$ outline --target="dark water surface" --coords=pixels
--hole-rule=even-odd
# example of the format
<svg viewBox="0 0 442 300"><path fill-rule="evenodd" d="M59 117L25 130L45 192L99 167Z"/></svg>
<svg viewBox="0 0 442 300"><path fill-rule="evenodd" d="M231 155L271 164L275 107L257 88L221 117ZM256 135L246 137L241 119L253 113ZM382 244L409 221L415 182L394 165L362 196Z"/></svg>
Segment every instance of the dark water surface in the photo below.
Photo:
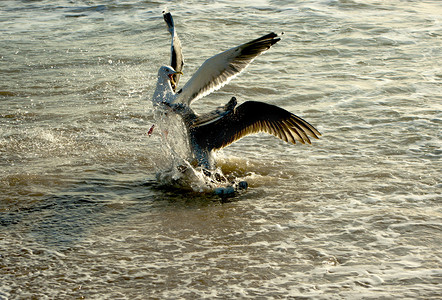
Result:
<svg viewBox="0 0 442 300"><path fill-rule="evenodd" d="M167 2L163 1L0 1L0 299L140 299L153 298L168 299L191 298L438 299L442 293L441 131L442 107L442 4L438 1L262 1ZM254 100L279 105L308 120L324 134L311 145L288 145L266 134L248 137L218 153L218 163L225 174L248 181L250 190L227 200L198 190L197 184L186 190L172 188L156 178L170 158L161 146L163 142L158 133L149 138L146 133L153 122L151 99L159 66L169 63L169 37L161 13L166 6L174 14L186 61L182 85L207 57L271 31L285 32L283 40L253 62L245 72L221 90L195 103L195 111L206 111L223 104L235 95L239 101Z"/></svg>

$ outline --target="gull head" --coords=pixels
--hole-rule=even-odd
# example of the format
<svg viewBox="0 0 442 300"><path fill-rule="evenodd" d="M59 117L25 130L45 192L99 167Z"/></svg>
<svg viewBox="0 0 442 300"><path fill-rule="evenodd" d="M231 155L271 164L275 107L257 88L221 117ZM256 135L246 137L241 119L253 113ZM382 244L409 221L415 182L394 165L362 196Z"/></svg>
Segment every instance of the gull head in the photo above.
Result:
<svg viewBox="0 0 442 300"><path fill-rule="evenodd" d="M180 72L175 71L172 67L168 66L161 66L158 72L158 80L162 82L167 82L167 81L171 83L171 86L176 85L176 83L173 78L174 75L177 74L183 75L183 73L179 71Z"/></svg>
<svg viewBox="0 0 442 300"><path fill-rule="evenodd" d="M182 72L175 71L172 67L168 66L162 66L158 72L158 79L156 88L153 96L153 100L154 104L158 104L162 102L166 102L171 103L175 98L175 93L172 86L176 85L174 78L174 74L182 74Z"/></svg>

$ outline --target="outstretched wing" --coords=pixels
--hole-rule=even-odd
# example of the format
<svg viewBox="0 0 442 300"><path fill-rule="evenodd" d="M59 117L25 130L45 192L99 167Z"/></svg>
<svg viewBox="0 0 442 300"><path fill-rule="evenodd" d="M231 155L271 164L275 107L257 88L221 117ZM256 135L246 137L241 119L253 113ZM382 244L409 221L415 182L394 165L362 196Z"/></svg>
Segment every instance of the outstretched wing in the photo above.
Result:
<svg viewBox="0 0 442 300"><path fill-rule="evenodd" d="M273 135L287 142L294 144L298 141L302 143L311 143L309 136L318 139L321 134L311 124L299 117L277 106L260 102L252 101L248 101L235 108L231 113L220 119L202 126L197 126L191 129L195 138L202 147L210 150L223 148L240 139L245 136L256 133L265 132Z"/></svg>
<svg viewBox="0 0 442 300"><path fill-rule="evenodd" d="M181 43L176 32L172 16L170 12L163 12L163 17L168 27L168 29L172 37L171 46L171 60L170 65L175 71L180 72L182 71L184 64L184 58L182 52ZM180 74L175 74L171 76L173 76L172 87L175 93L180 77Z"/></svg>
<svg viewBox="0 0 442 300"><path fill-rule="evenodd" d="M213 91L219 89L244 70L256 57L270 48L273 44L277 43L280 39L276 33L270 33L257 39L230 49L212 57L206 60L192 77L178 93L177 101L188 105L192 102L207 95Z"/></svg>

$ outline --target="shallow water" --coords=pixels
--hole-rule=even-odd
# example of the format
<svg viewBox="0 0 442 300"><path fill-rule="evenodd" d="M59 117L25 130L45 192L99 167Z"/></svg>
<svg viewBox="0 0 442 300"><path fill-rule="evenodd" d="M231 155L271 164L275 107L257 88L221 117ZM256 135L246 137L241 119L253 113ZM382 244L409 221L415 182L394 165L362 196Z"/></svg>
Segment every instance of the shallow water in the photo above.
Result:
<svg viewBox="0 0 442 300"><path fill-rule="evenodd" d="M442 6L438 1L263 1L164 2L94 1L0 1L0 10L0 279L0 299L38 298L137 299L152 298L279 298L436 299L442 294L441 223L441 148L442 70L441 66ZM159 66L169 63L169 37L161 13L166 6L173 13L186 58L184 83L205 58L271 31L285 32L282 41L256 60L244 73L221 90L195 103L195 111L206 111L223 104L233 95L240 101L256 100L279 105L302 117L324 134L311 145L289 145L265 134L248 137L219 152L216 160L225 174L249 182L248 191L226 200L210 194L174 188L158 181L156 175L169 162L158 133L149 138L146 133L153 123L151 98Z"/></svg>

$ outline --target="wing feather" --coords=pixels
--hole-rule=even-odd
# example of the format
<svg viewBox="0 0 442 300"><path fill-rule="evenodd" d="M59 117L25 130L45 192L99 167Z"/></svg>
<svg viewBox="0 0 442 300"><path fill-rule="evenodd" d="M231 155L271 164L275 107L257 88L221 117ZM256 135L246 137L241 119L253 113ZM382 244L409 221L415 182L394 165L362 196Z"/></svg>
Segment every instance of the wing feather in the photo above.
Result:
<svg viewBox="0 0 442 300"><path fill-rule="evenodd" d="M176 32L172 16L170 12L163 12L163 17L168 27L168 29L172 37L171 46L171 58L170 65L175 71L180 72L182 71L184 64L184 56L183 58L181 43ZM173 90L175 93L180 78L180 74L173 74L173 82L171 82Z"/></svg>
<svg viewBox="0 0 442 300"><path fill-rule="evenodd" d="M313 126L306 121L299 117L295 115L294 116L295 122L292 122L293 126L297 124L300 127L309 135L315 138L319 138L321 135Z"/></svg>
<svg viewBox="0 0 442 300"><path fill-rule="evenodd" d="M289 128L294 132L296 137L298 138L296 139L302 143L308 142L307 143L311 144L310 140L305 132L300 125L294 122L290 122L289 124Z"/></svg>
<svg viewBox="0 0 442 300"><path fill-rule="evenodd" d="M270 48L273 44L277 43L280 39L276 33L270 33L257 39L230 49L214 56L206 60L180 91L178 91L176 102L184 103L188 105L192 102L207 95L215 90L219 89L244 70L256 57Z"/></svg>
<svg viewBox="0 0 442 300"><path fill-rule="evenodd" d="M296 135L293 131L293 129L291 129L289 123L288 123L285 121L283 121L284 126L288 129L286 133L287 137L288 135L289 140L288 142L292 143L296 143L296 139L294 135L294 134Z"/></svg>
<svg viewBox="0 0 442 300"><path fill-rule="evenodd" d="M192 127L191 132L198 145L209 150L218 149L225 147L245 136L260 132L265 132L275 136L289 143L295 144L297 140L302 143L311 143L309 136L315 138L319 138L320 134L314 127L301 118L279 107L261 102L251 101L247 101L221 118L206 125Z"/></svg>

